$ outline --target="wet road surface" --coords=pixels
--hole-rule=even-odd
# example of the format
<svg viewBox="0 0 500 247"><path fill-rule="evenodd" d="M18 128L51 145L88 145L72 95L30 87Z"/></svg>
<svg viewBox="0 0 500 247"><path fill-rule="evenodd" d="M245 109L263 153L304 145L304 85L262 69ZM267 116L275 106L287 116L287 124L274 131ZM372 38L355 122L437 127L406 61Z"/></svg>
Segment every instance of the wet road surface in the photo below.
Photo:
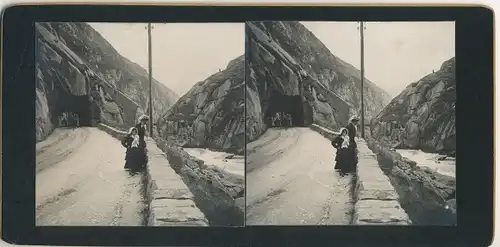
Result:
<svg viewBox="0 0 500 247"><path fill-rule="evenodd" d="M351 187L351 176L341 177L333 169L336 150L332 147L329 140L308 128L297 128L281 129L273 128L268 130L259 139L247 145L247 185L246 189L247 193L246 225L346 225L350 223L352 204L350 193Z"/></svg>
<svg viewBox="0 0 500 247"><path fill-rule="evenodd" d="M92 226L139 226L144 224L142 214L144 207L140 175L130 176L123 168L124 164L125 150L117 139L96 128L61 128L54 131L52 135L44 141L37 144L36 205L36 225Z"/></svg>

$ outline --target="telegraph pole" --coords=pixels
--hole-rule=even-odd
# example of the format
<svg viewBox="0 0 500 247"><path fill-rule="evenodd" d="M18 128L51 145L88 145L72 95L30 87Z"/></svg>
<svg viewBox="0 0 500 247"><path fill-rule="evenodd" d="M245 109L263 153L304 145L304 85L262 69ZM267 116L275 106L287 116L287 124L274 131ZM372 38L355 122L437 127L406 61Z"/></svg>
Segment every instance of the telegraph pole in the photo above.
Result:
<svg viewBox="0 0 500 247"><path fill-rule="evenodd" d="M153 113L152 102L152 44L151 31L152 27L151 23L148 23L148 28L147 26L148 32L148 55L149 69L148 67L149 75L149 106L148 104L149 112L149 131L150 137L153 137L153 116L152 111Z"/></svg>
<svg viewBox="0 0 500 247"><path fill-rule="evenodd" d="M361 20L359 29L360 31L361 60L361 69L360 67L361 75L361 125L361 136L364 140L365 136L364 119L364 68L364 31L366 28L363 21L362 22Z"/></svg>

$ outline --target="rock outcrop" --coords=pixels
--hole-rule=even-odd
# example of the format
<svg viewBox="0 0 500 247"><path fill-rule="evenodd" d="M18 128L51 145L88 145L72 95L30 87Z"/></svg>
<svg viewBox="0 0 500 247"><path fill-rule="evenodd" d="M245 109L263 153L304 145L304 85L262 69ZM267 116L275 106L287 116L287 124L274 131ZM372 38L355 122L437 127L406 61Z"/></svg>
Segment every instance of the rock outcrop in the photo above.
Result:
<svg viewBox="0 0 500 247"><path fill-rule="evenodd" d="M292 116L293 125L307 126L313 123L333 129L337 129L346 124L350 114L358 114L360 107L360 96L361 80L360 71L332 54L324 44L311 32L299 22L289 21L261 21L261 22L247 22L247 42L248 76L246 89L247 99L246 103L247 111L247 141L252 141L262 134L270 125L270 116L276 112L289 112ZM369 120L381 111L391 98L387 93L365 78L364 92L365 96L365 116Z"/></svg>
<svg viewBox="0 0 500 247"><path fill-rule="evenodd" d="M385 107L377 117L372 120L371 127L371 131L374 138L387 141L393 144L397 148L420 149L427 152L442 152L446 154L454 154L456 147L455 111L456 93L455 68L455 58L451 58L443 63L439 70L424 77L418 81L411 84Z"/></svg>
<svg viewBox="0 0 500 247"><path fill-rule="evenodd" d="M159 119L158 124L158 130L161 137L168 139L173 139L179 146L188 147L200 147L207 148L240 154L242 154L244 149L245 128L244 119L245 106L244 102L245 96L244 91L245 79L245 58L243 55L229 62L226 69L217 73L198 83L175 103L166 114Z"/></svg>
<svg viewBox="0 0 500 247"><path fill-rule="evenodd" d="M80 115L80 125L90 125L93 120L117 127L134 125L136 118L146 110L149 97L148 74L143 68L120 55L102 36L89 25L85 23L77 23L65 22L63 23L37 23L36 28L37 49L36 60L36 125L37 141L41 141L53 131L58 125L59 116L64 112L72 112ZM153 113L156 118L166 111L175 101L178 97L174 92L155 80L152 86L153 100Z"/></svg>

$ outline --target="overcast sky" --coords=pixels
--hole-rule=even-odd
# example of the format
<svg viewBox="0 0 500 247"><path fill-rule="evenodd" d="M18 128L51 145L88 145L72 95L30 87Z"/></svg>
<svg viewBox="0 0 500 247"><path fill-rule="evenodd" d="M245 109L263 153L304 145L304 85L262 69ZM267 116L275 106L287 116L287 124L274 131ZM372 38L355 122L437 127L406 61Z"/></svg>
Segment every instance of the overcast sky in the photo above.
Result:
<svg viewBox="0 0 500 247"><path fill-rule="evenodd" d="M367 22L365 33L365 76L393 96L401 92L407 85L438 69L443 62L455 55L455 31L454 22ZM244 23L169 23L167 24L154 24L153 37L153 77L173 90L180 95L184 94L197 82L205 79L220 69L224 69L229 61L244 53ZM310 30L326 45L333 54L360 69L360 40L356 22L301 22ZM148 65L146 24L116 23L90 23L99 32L124 56L146 69Z"/></svg>
<svg viewBox="0 0 500 247"><path fill-rule="evenodd" d="M152 59L153 69L153 77L174 91L181 96L187 92L193 85L226 67L229 61L244 54L244 44L245 40L243 23L170 23L166 24L155 24L152 33L152 45L153 55ZM95 29L123 56L148 70L147 35L146 24L126 23L88 23Z"/></svg>
<svg viewBox="0 0 500 247"><path fill-rule="evenodd" d="M454 22L367 22L365 33L365 77L375 83L394 97L398 94L409 84L418 80L434 70L438 70L443 62L455 55L455 27ZM301 22L323 42L333 54L360 69L360 37L357 22Z"/></svg>

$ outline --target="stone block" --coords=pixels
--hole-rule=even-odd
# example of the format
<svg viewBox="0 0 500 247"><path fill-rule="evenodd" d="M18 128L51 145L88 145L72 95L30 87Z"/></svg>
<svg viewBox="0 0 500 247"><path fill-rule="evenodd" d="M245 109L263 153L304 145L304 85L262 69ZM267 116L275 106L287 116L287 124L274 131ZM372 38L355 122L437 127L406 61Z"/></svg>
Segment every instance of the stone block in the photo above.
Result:
<svg viewBox="0 0 500 247"><path fill-rule="evenodd" d="M408 224L409 220L408 216L404 210L402 209L397 201L367 200L359 200L355 205L355 209L354 224L384 224L386 225L391 224Z"/></svg>
<svg viewBox="0 0 500 247"><path fill-rule="evenodd" d="M374 222L358 221L354 221L356 225L382 225L380 226L388 225L409 225L409 223L404 221L386 222Z"/></svg>
<svg viewBox="0 0 500 247"><path fill-rule="evenodd" d="M164 196L171 195L177 195L184 194L184 196L178 198L184 198L185 196L189 196L189 198L192 198L192 194L188 193L189 190L187 186L180 180L174 180L166 181L160 180L156 180L154 181L155 189L151 192L155 195L159 196L164 195Z"/></svg>
<svg viewBox="0 0 500 247"><path fill-rule="evenodd" d="M168 199L156 199L151 201L150 206L152 209L165 208L173 209L174 208L187 208L196 207L195 203L191 200L186 200Z"/></svg>
<svg viewBox="0 0 500 247"><path fill-rule="evenodd" d="M377 176L384 175L378 164L367 164L360 162L358 165L359 175L361 176L365 176L372 177Z"/></svg>
<svg viewBox="0 0 500 247"><path fill-rule="evenodd" d="M380 172L380 168L376 168L378 169L370 172L370 169L364 168L358 168L358 177L359 181L363 183L378 184L387 184L388 180L387 176Z"/></svg>
<svg viewBox="0 0 500 247"><path fill-rule="evenodd" d="M173 188L171 187L180 188L184 188L182 178L178 175L171 169L167 170L151 170L153 172L150 177L154 180L155 183L158 188ZM161 171L162 173L157 172Z"/></svg>
<svg viewBox="0 0 500 247"><path fill-rule="evenodd" d="M179 223L194 221L204 222L208 223L206 219L204 214L198 209L192 200L186 200L164 199L160 199L156 200L152 200L150 206L150 220L153 222L168 222L172 223L181 222Z"/></svg>
<svg viewBox="0 0 500 247"><path fill-rule="evenodd" d="M361 185L361 188L364 190L394 190L394 189L388 180L385 180L387 178L383 178L384 180L368 180L360 181Z"/></svg>
<svg viewBox="0 0 500 247"><path fill-rule="evenodd" d="M358 200L393 200L397 201L398 200L398 196L396 192L392 189L387 189L383 190L375 189L368 187L368 189L366 188L359 190L358 195Z"/></svg>
<svg viewBox="0 0 500 247"><path fill-rule="evenodd" d="M197 227L209 226L206 220L183 221L179 222L164 221L156 219L154 219L152 223L151 221L151 226L164 227L186 227L190 226Z"/></svg>
<svg viewBox="0 0 500 247"><path fill-rule="evenodd" d="M170 166L165 157L163 160L157 159L149 160L148 163L148 171L154 174L162 174L162 177L167 176L169 177L167 178L173 178L171 177L178 178L172 174L176 174Z"/></svg>

